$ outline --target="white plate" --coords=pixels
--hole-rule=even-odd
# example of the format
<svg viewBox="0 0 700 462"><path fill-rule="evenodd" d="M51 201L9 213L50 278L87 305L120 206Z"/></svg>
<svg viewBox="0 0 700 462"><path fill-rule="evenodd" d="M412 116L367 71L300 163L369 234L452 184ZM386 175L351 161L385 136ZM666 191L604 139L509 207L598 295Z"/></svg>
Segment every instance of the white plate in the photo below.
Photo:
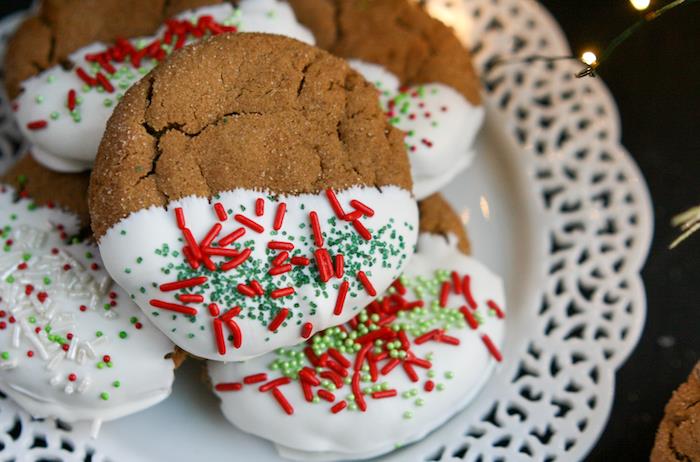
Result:
<svg viewBox="0 0 700 462"><path fill-rule="evenodd" d="M439 0L429 2L433 12L450 21L476 51L475 60L486 85L487 122L478 140L478 156L472 167L444 191L467 223L476 256L503 275L507 286L509 311L504 362L471 405L421 442L386 456L381 460L576 460L586 455L604 427L612 401L615 371L630 353L638 339L645 316L645 297L639 273L650 244L652 216L648 191L638 170L620 143L618 111L600 80L572 78L579 68L574 62L491 65L494 59L570 53L559 27L539 5L529 0L466 0L462 3ZM8 400L0 400L0 455L24 460L48 455L66 460L82 460L89 452L95 460L237 460L280 461L270 444L237 431L221 417L216 400L201 383L201 366L192 360L179 371L173 394L167 401L138 415L104 424L99 441L90 441L86 425L61 430L52 422L33 422ZM7 155L5 140L14 133L10 124L0 123L0 149Z"/></svg>

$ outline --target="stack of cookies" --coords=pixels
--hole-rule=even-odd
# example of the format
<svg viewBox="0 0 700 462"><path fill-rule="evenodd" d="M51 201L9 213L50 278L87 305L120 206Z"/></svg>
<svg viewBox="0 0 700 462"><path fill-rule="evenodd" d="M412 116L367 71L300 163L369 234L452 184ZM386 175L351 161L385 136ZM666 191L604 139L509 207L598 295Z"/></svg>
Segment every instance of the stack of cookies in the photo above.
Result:
<svg viewBox="0 0 700 462"><path fill-rule="evenodd" d="M505 298L501 279L473 257L463 224L438 191L472 162L474 140L483 118L478 81L468 55L450 29L408 0L240 0L233 3L203 0L139 1L45 0L12 37L5 60L6 84L20 128L30 144L29 152L5 174L0 195L4 245L0 291L0 388L34 416L93 421L96 434L100 423L142 410L168 397L178 365L184 360L201 361L207 371L207 386L219 397L224 417L242 430L272 441L284 457L302 460L360 459L380 455L424 437L473 400L503 355Z"/></svg>

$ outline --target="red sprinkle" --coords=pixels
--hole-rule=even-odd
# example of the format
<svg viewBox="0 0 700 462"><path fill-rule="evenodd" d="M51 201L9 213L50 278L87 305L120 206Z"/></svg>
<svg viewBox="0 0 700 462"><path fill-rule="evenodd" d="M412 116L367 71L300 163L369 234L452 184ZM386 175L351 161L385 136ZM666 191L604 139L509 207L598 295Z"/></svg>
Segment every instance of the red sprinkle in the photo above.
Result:
<svg viewBox="0 0 700 462"><path fill-rule="evenodd" d="M48 126L48 122L45 120L37 120L26 123L27 128L31 130L37 130L45 128Z"/></svg>
<svg viewBox="0 0 700 462"><path fill-rule="evenodd" d="M282 241L277 241L271 240L273 241L269 241L267 246L269 249L278 250L293 250L294 248L294 244L290 242Z"/></svg>
<svg viewBox="0 0 700 462"><path fill-rule="evenodd" d="M289 258L289 254L287 251L283 251L274 258L271 262L273 266L279 266L283 264ZM291 266L290 264L290 268L291 270Z"/></svg>
<svg viewBox="0 0 700 462"><path fill-rule="evenodd" d="M114 88L107 78L100 72L99 71L96 75L96 79L99 84L109 93L113 93L114 92Z"/></svg>
<svg viewBox="0 0 700 462"><path fill-rule="evenodd" d="M261 382L267 381L267 374L265 373L257 373L259 374L255 374L247 376L243 378L243 383L246 384L253 384Z"/></svg>
<svg viewBox="0 0 700 462"><path fill-rule="evenodd" d="M264 295L264 290L260 283L256 280L250 280L250 285L257 295Z"/></svg>
<svg viewBox="0 0 700 462"><path fill-rule="evenodd" d="M374 214L374 210L369 207L363 203L357 200L351 200L349 204L357 210L361 211L365 216L372 217Z"/></svg>
<svg viewBox="0 0 700 462"><path fill-rule="evenodd" d="M471 291L470 286L471 279L469 275L465 275L463 279L462 285L462 289L464 297L468 304L472 309L477 309L477 304L473 296Z"/></svg>
<svg viewBox="0 0 700 462"><path fill-rule="evenodd" d="M237 323L231 319L227 320L223 319L228 313L221 317L227 325L231 333L233 338L232 342L235 349L241 348L242 340L242 333Z"/></svg>
<svg viewBox="0 0 700 462"><path fill-rule="evenodd" d="M393 389L389 390L386 390L374 392L371 395L373 399L380 399L394 397L398 394L397 390Z"/></svg>
<svg viewBox="0 0 700 462"><path fill-rule="evenodd" d="M451 274L452 282L455 294L459 295L460 294L462 293L460 279L459 275L456 271L452 271Z"/></svg>
<svg viewBox="0 0 700 462"><path fill-rule="evenodd" d="M377 295L377 293L375 289L370 281L367 277L364 271L358 271L357 276L358 279L361 283L368 294L373 297Z"/></svg>
<svg viewBox="0 0 700 462"><path fill-rule="evenodd" d="M195 240L193 235L189 229L185 227L182 231L189 248L192 255L195 260L201 260L202 255L199 247Z"/></svg>
<svg viewBox="0 0 700 462"><path fill-rule="evenodd" d="M219 223L215 223L204 238L200 243L199 247L204 248L209 247L212 242L220 232L223 226Z"/></svg>
<svg viewBox="0 0 700 462"><path fill-rule="evenodd" d="M286 204L284 203L280 203L277 208L277 209L273 225L273 230L277 230L281 229L285 215L286 209Z"/></svg>
<svg viewBox="0 0 700 462"><path fill-rule="evenodd" d="M321 281L325 283L333 276L333 270L330 256L327 250L323 248L317 249L314 253Z"/></svg>
<svg viewBox="0 0 700 462"><path fill-rule="evenodd" d="M215 303L210 303L208 306L208 308L210 315L215 317L218 316L219 316L220 312L219 306Z"/></svg>
<svg viewBox="0 0 700 462"><path fill-rule="evenodd" d="M169 283L165 283L160 285L160 290L164 292L176 290L193 287L200 285L206 282L208 278L204 276L199 276L201 277L197 277Z"/></svg>
<svg viewBox="0 0 700 462"><path fill-rule="evenodd" d="M349 286L349 281L343 281L340 286L337 297L334 310L334 315L339 315L342 313Z"/></svg>
<svg viewBox="0 0 700 462"><path fill-rule="evenodd" d="M318 247L323 247L324 241L319 222L317 213L313 210L309 215L310 220L314 238L315 244Z"/></svg>
<svg viewBox="0 0 700 462"><path fill-rule="evenodd" d="M301 266L306 266L310 264L310 260L308 258L299 256L296 256L291 258L290 262L294 265Z"/></svg>
<svg viewBox="0 0 700 462"><path fill-rule="evenodd" d="M339 351L334 348L330 348L328 351L329 355L335 359L339 364L345 368L347 368L351 366L351 364L349 360L342 355Z"/></svg>
<svg viewBox="0 0 700 462"><path fill-rule="evenodd" d="M354 220L356 221L352 221L353 226L358 233L364 240L368 241L372 238L371 234L366 228L359 220Z"/></svg>
<svg viewBox="0 0 700 462"><path fill-rule="evenodd" d="M220 266L220 270L227 271L237 267L247 260L252 252L250 248L246 248L236 257L224 263Z"/></svg>
<svg viewBox="0 0 700 462"><path fill-rule="evenodd" d="M283 274L288 272L292 270L292 265L290 264L284 264L286 265L275 266L271 267L268 273L273 276Z"/></svg>
<svg viewBox="0 0 700 462"><path fill-rule="evenodd" d="M178 227L181 230L186 228L185 220L184 216L184 212L182 208L178 206L175 210L176 219Z"/></svg>
<svg viewBox="0 0 700 462"><path fill-rule="evenodd" d="M177 297L178 300L183 303L200 303L204 301L204 299L203 295L197 294L178 294Z"/></svg>
<svg viewBox="0 0 700 462"><path fill-rule="evenodd" d="M214 209L218 219L221 221L226 221L228 217L227 213L224 208L222 204L218 202L214 204Z"/></svg>
<svg viewBox="0 0 700 462"><path fill-rule="evenodd" d="M435 386L435 384L432 380L428 380L425 382L424 389L427 392L432 392Z"/></svg>
<svg viewBox="0 0 700 462"><path fill-rule="evenodd" d="M337 217L342 219L346 215L340 203L339 202L335 193L331 188L325 190L326 194L331 206L335 213Z"/></svg>
<svg viewBox="0 0 700 462"><path fill-rule="evenodd" d="M400 295L404 296L407 292L406 288L403 285L399 277L393 283L392 285Z"/></svg>
<svg viewBox="0 0 700 462"><path fill-rule="evenodd" d="M215 390L221 392L238 391L242 389L243 385L239 382L230 382L228 383L220 383L215 385Z"/></svg>
<svg viewBox="0 0 700 462"><path fill-rule="evenodd" d="M275 299L291 295L295 293L295 289L292 287L288 287L286 288L282 288L273 290L270 294L271 297Z"/></svg>
<svg viewBox="0 0 700 462"><path fill-rule="evenodd" d="M329 402L331 402L335 401L335 395L332 393L324 389L320 389L322 390L318 390L317 394L320 398L325 400Z"/></svg>
<svg viewBox="0 0 700 462"><path fill-rule="evenodd" d="M247 232L244 228L240 227L234 231L224 237L218 241L219 246L223 247L227 246L241 237Z"/></svg>
<svg viewBox="0 0 700 462"><path fill-rule="evenodd" d="M337 254L335 257L335 277L339 279L343 277L344 273L344 256L341 254Z"/></svg>
<svg viewBox="0 0 700 462"><path fill-rule="evenodd" d="M499 319L503 319L505 316L502 310L501 309L493 300L489 299L488 301L487 299L487 305L491 310L495 312L495 313Z"/></svg>
<svg viewBox="0 0 700 462"><path fill-rule="evenodd" d="M291 383L291 379L287 377L280 377L264 384L257 389L261 392L266 392L275 388L279 386L285 385Z"/></svg>
<svg viewBox="0 0 700 462"><path fill-rule="evenodd" d="M313 325L311 322L308 322L304 323L301 330L301 334L302 338L307 339L310 337L313 330Z"/></svg>
<svg viewBox="0 0 700 462"><path fill-rule="evenodd" d="M360 372L355 372L351 382L353 394L355 398L355 402L360 410L363 412L365 412L367 408L366 402L364 396L360 387Z"/></svg>
<svg viewBox="0 0 700 462"><path fill-rule="evenodd" d="M501 353L491 339L487 334L482 334L481 338L483 342L489 351L496 361L501 362L502 360L502 355Z"/></svg>
<svg viewBox="0 0 700 462"><path fill-rule="evenodd" d="M76 73L80 79L84 81L87 85L91 86L91 87L96 85L98 81L94 78L90 76L80 67L76 68Z"/></svg>
<svg viewBox="0 0 700 462"><path fill-rule="evenodd" d="M76 90L72 89L68 91L67 98L67 106L70 111L74 110L76 106Z"/></svg>
<svg viewBox="0 0 700 462"><path fill-rule="evenodd" d="M283 409L288 415L292 415L294 411L292 406L283 394L278 388L273 388L272 393L275 398L280 405Z"/></svg>
<svg viewBox="0 0 700 462"><path fill-rule="evenodd" d="M478 323L470 311L466 306L462 306L459 310L460 310L471 329L476 330L478 327Z"/></svg>
<svg viewBox="0 0 700 462"><path fill-rule="evenodd" d="M263 226L254 221L247 217L241 214L236 214L234 217L235 220L254 231L261 234L264 230Z"/></svg>
<svg viewBox="0 0 700 462"><path fill-rule="evenodd" d="M264 214L264 207L265 203L263 198L258 198L257 200L256 198L255 208L255 212L256 216L263 216Z"/></svg>
<svg viewBox="0 0 700 462"><path fill-rule="evenodd" d="M345 400L342 400L336 404L331 408L331 412L335 414L336 414L341 411L347 407L347 404Z"/></svg>
<svg viewBox="0 0 700 462"><path fill-rule="evenodd" d="M280 310L272 321L268 326L268 330L272 332L276 331L282 324L287 318L288 312L289 314L289 309L285 308L281 308Z"/></svg>
<svg viewBox="0 0 700 462"><path fill-rule="evenodd" d="M446 281L442 283L440 297L440 306L444 308L448 305L447 304L448 299L450 290L450 283Z"/></svg>
<svg viewBox="0 0 700 462"><path fill-rule="evenodd" d="M248 297L255 297L257 294L255 290L248 286L242 283L241 283L237 285L237 289L239 293Z"/></svg>
<svg viewBox="0 0 700 462"><path fill-rule="evenodd" d="M197 314L197 310L193 308L182 305L170 303L155 299L151 299L149 302L151 306L161 309L181 313L187 315L194 316Z"/></svg>
<svg viewBox="0 0 700 462"><path fill-rule="evenodd" d="M226 349L225 340L223 332L223 324L222 320L217 318L213 320L213 326L216 340L217 350L220 355L226 355Z"/></svg>

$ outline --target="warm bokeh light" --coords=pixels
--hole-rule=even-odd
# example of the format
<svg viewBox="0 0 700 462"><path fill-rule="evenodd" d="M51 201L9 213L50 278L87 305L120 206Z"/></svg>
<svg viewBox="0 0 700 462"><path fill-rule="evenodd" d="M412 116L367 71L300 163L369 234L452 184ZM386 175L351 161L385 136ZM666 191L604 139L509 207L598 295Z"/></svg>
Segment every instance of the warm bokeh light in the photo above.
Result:
<svg viewBox="0 0 700 462"><path fill-rule="evenodd" d="M589 66L594 64L597 60L597 57L595 53L591 51L586 51L582 54L581 59L582 61Z"/></svg>
<svg viewBox="0 0 700 462"><path fill-rule="evenodd" d="M630 0L630 2L634 8L641 11L647 9L650 5L650 0Z"/></svg>

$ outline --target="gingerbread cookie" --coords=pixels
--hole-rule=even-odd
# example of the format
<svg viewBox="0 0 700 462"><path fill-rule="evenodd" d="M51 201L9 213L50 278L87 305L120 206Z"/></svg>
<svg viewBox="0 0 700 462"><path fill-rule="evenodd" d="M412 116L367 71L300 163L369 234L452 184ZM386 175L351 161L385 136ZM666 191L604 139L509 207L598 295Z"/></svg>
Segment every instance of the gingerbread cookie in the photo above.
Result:
<svg viewBox="0 0 700 462"><path fill-rule="evenodd" d="M104 269L96 247L72 237L79 227L75 215L39 206L29 199L16 200L13 188L1 186L0 191L3 248L0 252L2 275L0 282L0 382L1 389L35 417L56 417L67 421L92 420L96 432L101 422L134 413L158 403L170 394L174 365L174 345L148 320L124 291L113 283Z"/></svg>
<svg viewBox="0 0 700 462"><path fill-rule="evenodd" d="M342 60L301 42L274 34L223 34L190 46L171 56L126 93L109 122L90 181L90 207L93 229L109 272L131 294L151 319L178 345L195 356L224 361L244 360L303 340L319 330L345 322L391 284L412 254L418 228L417 209L412 193L409 167L400 132L387 124L378 106L375 89Z"/></svg>
<svg viewBox="0 0 700 462"><path fill-rule="evenodd" d="M66 172L79 172L91 168L107 121L124 92L171 53L189 44L209 36L229 32L273 32L297 38L312 43L313 39L310 33L296 22L293 12L287 4L273 0L242 0L236 8L227 3L188 11L167 20L154 36L128 40L121 38L109 46L99 42L92 43L69 54L64 61L22 81L20 85L22 91L14 104L19 127L30 143L33 155L41 163L54 170Z"/></svg>
<svg viewBox="0 0 700 462"><path fill-rule="evenodd" d="M475 397L502 356L500 349L504 339L505 298L501 280L478 261L458 251L456 234L432 234L424 231L419 237L418 248L400 279L381 297L347 323L319 333L301 345L276 351L240 364L208 363L208 370L215 393L221 400L221 408L226 418L241 429L274 442L282 456L297 460L344 460L374 457L421 438L451 417ZM434 213L425 228L448 229L458 218L448 208ZM444 217L446 224L436 225L438 216Z"/></svg>
<svg viewBox="0 0 700 462"><path fill-rule="evenodd" d="M659 426L654 447L651 454L651 462L691 462L700 461L700 363L698 363L690 374L688 381L680 386L674 393L666 407L664 417Z"/></svg>
<svg viewBox="0 0 700 462"><path fill-rule="evenodd" d="M440 189L471 163L474 155L472 146L485 115L479 98L479 82L472 65L469 53L449 28L434 18L415 3L405 0L380 0L368 2L349 0L289 0L300 21L312 30L319 45L339 56L350 59L353 66L378 87L380 94L380 103L390 123L407 133L406 144L411 162L415 193L419 200Z"/></svg>

